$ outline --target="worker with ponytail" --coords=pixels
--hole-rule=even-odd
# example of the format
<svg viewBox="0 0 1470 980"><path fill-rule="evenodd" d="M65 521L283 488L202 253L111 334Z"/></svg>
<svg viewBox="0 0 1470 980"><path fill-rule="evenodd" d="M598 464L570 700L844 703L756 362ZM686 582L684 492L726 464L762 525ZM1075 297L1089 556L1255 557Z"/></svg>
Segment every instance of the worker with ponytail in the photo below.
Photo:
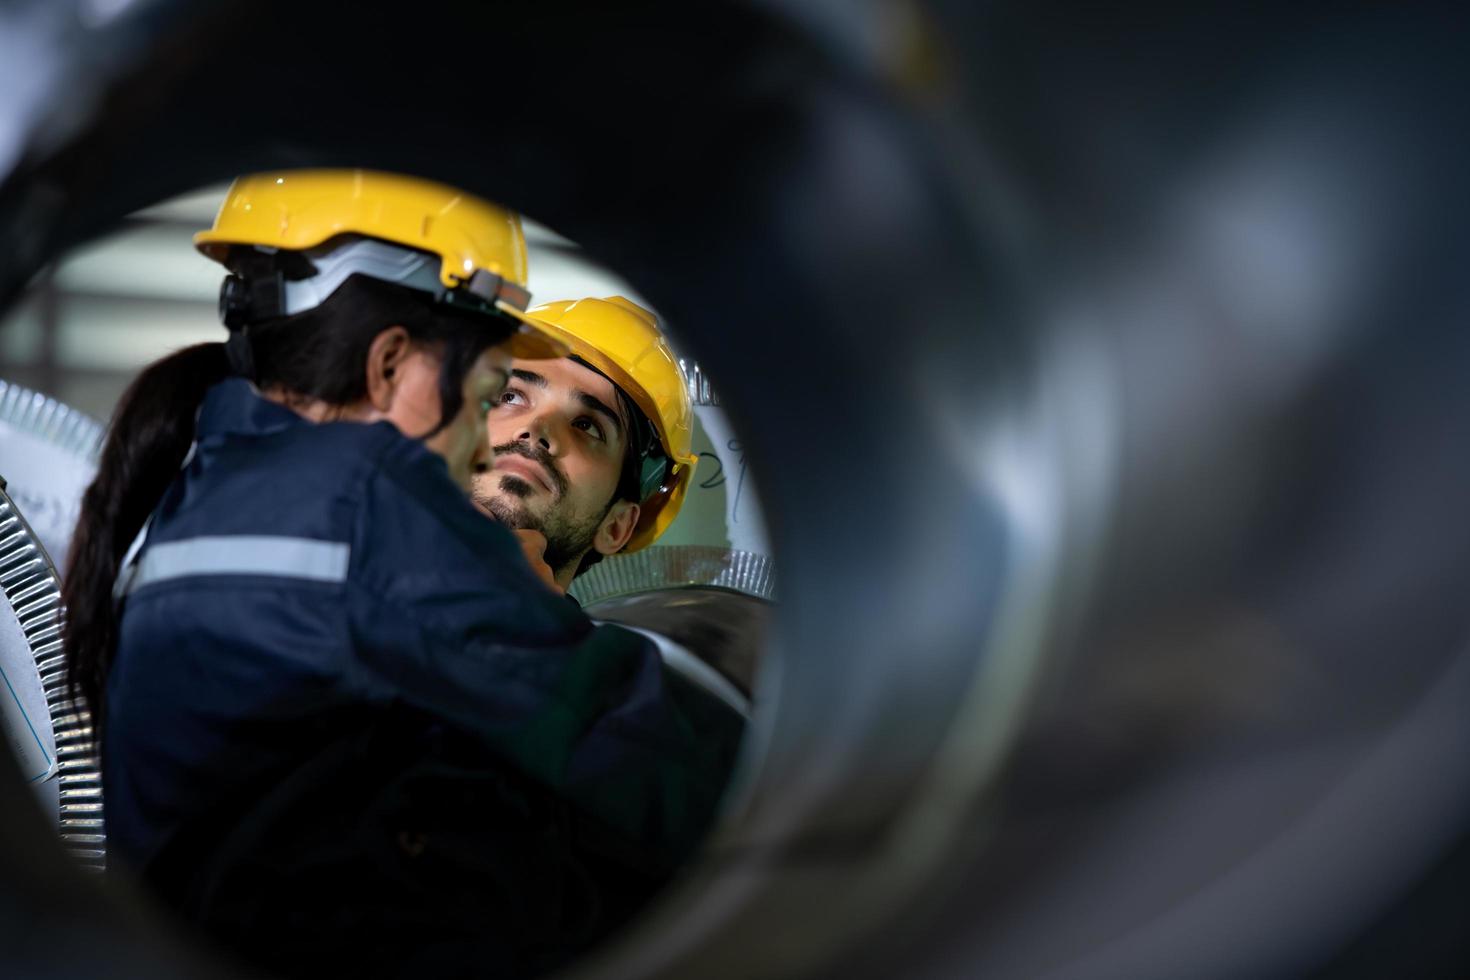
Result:
<svg viewBox="0 0 1470 980"><path fill-rule="evenodd" d="M703 707L663 673L655 650L635 634L595 626L535 577L512 534L472 506L466 493L489 453L484 417L506 383L511 358L561 357L567 350L527 314L526 251L517 215L435 182L364 171L298 171L241 178L197 246L228 269L220 305L228 340L185 349L146 368L122 398L83 508L65 573L65 648L74 688L91 713L102 758L110 864L142 875L164 902L258 965L295 974L358 963L376 975L440 962L445 950L496 949L502 976L537 972L599 936L669 873L710 822L731 762L729 744L700 740ZM440 924L428 933L386 927L417 915ZM578 919L567 903L602 910Z"/></svg>

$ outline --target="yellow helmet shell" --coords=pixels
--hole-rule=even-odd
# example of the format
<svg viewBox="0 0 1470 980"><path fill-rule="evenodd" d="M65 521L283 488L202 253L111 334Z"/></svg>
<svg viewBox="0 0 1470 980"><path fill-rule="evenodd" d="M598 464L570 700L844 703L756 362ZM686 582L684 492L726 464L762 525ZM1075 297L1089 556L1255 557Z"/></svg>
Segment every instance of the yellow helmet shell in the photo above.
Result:
<svg viewBox="0 0 1470 980"><path fill-rule="evenodd" d="M574 355L594 366L622 389L652 422L661 445L672 465L663 485L642 502L639 523L623 552L635 552L651 544L673 523L686 494L699 458L692 450L693 410L685 381L677 360L659 330L654 314L622 296L550 303L533 309L530 314L549 326Z"/></svg>
<svg viewBox="0 0 1470 980"><path fill-rule="evenodd" d="M419 178L364 170L299 170L251 174L234 180L211 229L195 234L194 243L205 256L223 263L231 247L245 245L300 251L314 248L341 234L357 234L407 246L440 257L440 282L449 289L468 282L478 269L502 277L524 291L528 277L525 239L518 214L451 187ZM511 303L501 300L496 308L531 328L515 335L509 345L515 357L532 358L561 356L566 352L547 337L541 323Z"/></svg>

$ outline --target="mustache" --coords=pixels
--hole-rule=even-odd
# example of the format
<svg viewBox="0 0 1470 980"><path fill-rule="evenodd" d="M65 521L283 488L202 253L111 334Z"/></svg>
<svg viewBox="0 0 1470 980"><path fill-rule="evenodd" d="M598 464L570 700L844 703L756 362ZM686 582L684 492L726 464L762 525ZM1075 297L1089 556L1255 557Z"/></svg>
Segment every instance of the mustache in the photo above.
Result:
<svg viewBox="0 0 1470 980"><path fill-rule="evenodd" d="M554 460L548 452L538 445L534 446L520 441L491 446L493 455L497 458L503 455L512 454L517 455L540 464L547 474L558 498L566 493L569 481L565 475L561 473Z"/></svg>

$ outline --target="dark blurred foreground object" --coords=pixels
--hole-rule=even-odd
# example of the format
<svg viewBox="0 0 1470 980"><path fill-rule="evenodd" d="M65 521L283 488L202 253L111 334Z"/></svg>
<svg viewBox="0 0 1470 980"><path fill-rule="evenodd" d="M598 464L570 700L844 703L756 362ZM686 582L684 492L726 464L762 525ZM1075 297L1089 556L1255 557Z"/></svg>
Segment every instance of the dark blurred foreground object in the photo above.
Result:
<svg viewBox="0 0 1470 980"><path fill-rule="evenodd" d="M1260 977L1463 974L1465 878L1434 869L1460 867L1470 802L1470 602L1469 311L1465 16L1453 5L1374 9L1197 4L1105 10L1086 4L741 3L334 5L47 2L7 4L1 32L0 295L10 299L48 258L170 194L264 167L350 165L411 171L467 187L543 220L622 273L681 330L680 344L719 377L774 535L782 589L742 784L716 837L652 914L585 968L588 977ZM43 919L0 918L0 939L72 951L112 920L101 905ZM4 839L0 895L17 910L38 907L37 879L14 870L41 851L21 832ZM103 934L91 947L131 965L149 953Z"/></svg>
<svg viewBox="0 0 1470 980"><path fill-rule="evenodd" d="M151 900L131 881L104 878L86 866L100 866L101 851L88 849L72 831L76 823L89 821L87 793L69 800L65 791L97 782L92 763L87 760L87 779L67 783L58 807L56 793L39 800L8 746L0 748L0 782L6 787L0 811L0 975L19 978L193 978L234 976L234 972L211 962L153 909ZM36 602L54 599L55 586L38 588L21 552L42 553L39 536L15 517L14 503L0 491L0 554L0 582L7 587L0 597L0 643L7 644L4 661L13 669L19 661L8 644L18 642L19 651L30 654L21 625ZM68 727L57 725L59 748L80 737L74 722ZM8 676L0 690L9 695L22 680ZM62 705L64 695L57 690L49 700ZM83 804L68 812L68 804Z"/></svg>
<svg viewBox="0 0 1470 980"><path fill-rule="evenodd" d="M638 849L507 765L493 766L472 739L405 710L330 724L341 733L294 770L243 791L167 845L145 872L146 884L172 908L186 910L189 923L237 959L285 976L440 977L530 977L563 965L627 921L676 871L667 856Z"/></svg>

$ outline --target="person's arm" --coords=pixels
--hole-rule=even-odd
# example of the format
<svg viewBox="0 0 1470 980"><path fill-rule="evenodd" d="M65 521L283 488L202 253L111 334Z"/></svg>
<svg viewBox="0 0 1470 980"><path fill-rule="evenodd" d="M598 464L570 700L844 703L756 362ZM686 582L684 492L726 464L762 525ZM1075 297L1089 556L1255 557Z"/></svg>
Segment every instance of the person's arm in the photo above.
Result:
<svg viewBox="0 0 1470 980"><path fill-rule="evenodd" d="M595 628L578 609L537 582L512 534L475 510L432 463L399 449L370 482L354 536L348 606L355 658L351 679L371 701L402 701L477 735L494 753L559 792L585 812L665 854L682 854L709 825L728 774L733 746L705 736L670 687L655 648L639 635L615 628Z"/></svg>

